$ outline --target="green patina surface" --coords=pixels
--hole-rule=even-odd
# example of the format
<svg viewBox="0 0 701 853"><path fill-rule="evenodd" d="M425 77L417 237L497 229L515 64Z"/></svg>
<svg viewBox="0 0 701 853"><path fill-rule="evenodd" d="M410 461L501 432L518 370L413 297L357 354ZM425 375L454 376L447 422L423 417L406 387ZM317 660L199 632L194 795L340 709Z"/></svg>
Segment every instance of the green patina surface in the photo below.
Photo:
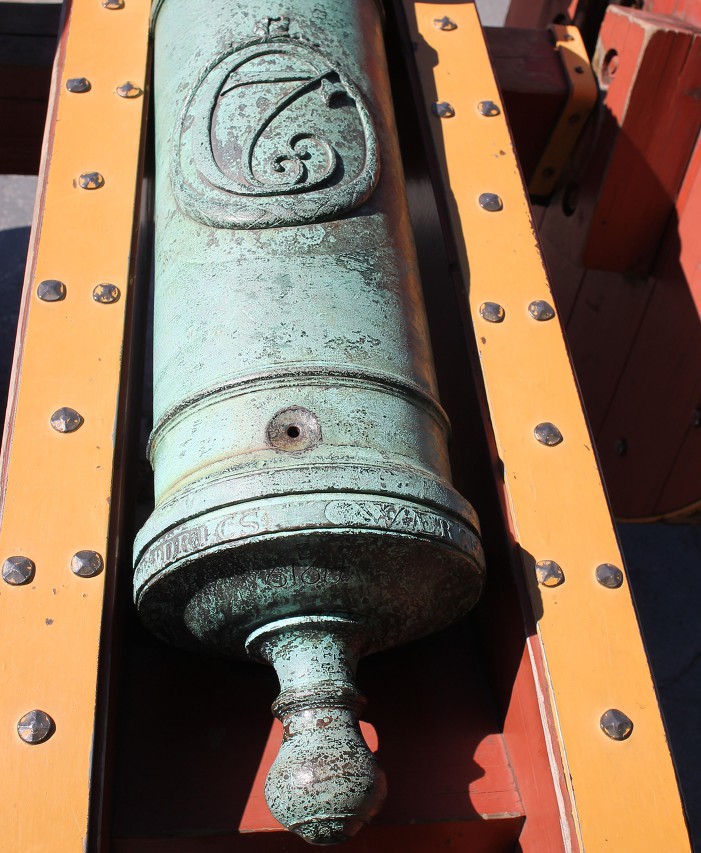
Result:
<svg viewBox="0 0 701 853"><path fill-rule="evenodd" d="M451 488L446 443L448 424L439 404L405 198L377 7L372 0L293 0L284 4L214 0L162 0L155 25L156 185L156 277L154 351L154 429L149 447L156 480L156 508L135 542L135 599L145 622L160 636L175 643L235 656L251 654L276 666L282 689L274 710L284 723L286 737L265 791L275 817L313 843L333 843L350 836L379 809L385 779L361 738L356 718L363 704L352 682L358 657L439 629L467 611L479 595L484 565L474 510Z"/></svg>

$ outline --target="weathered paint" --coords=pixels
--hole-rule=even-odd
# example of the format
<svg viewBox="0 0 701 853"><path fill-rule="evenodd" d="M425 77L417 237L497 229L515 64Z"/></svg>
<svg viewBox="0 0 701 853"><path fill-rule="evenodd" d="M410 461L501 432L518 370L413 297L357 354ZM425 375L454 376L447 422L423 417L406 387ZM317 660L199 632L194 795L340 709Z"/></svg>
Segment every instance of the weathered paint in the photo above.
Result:
<svg viewBox="0 0 701 853"><path fill-rule="evenodd" d="M250 649L276 666L283 690L275 711L291 727L266 789L275 817L307 838L326 843L349 837L377 811L383 796L383 777L357 730L358 696L351 680L358 656L423 635L466 613L480 592L483 563L477 520L471 506L451 487L446 444L448 423L439 404L393 120L378 8L372 0L294 0L278 17L265 3L163 1L155 25L156 155L157 164L154 428L149 447L156 480L156 508L135 543L135 598L146 624L168 641L237 656Z"/></svg>

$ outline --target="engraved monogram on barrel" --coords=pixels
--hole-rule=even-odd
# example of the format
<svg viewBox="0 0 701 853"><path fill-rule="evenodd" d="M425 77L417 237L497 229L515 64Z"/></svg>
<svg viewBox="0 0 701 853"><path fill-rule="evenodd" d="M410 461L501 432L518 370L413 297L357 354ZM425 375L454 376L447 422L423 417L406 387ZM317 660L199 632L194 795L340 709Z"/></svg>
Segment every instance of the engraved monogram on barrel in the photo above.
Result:
<svg viewBox="0 0 701 853"><path fill-rule="evenodd" d="M229 508L212 515L207 521L185 522L154 541L140 560L139 573L160 571L198 553L225 543L248 540L263 531L319 529L326 528L387 531L391 533L427 537L472 553L479 547L477 538L464 524L433 510L391 501L356 499L306 499L278 505L274 517L255 506L232 512ZM340 575L318 575L319 568L302 565L289 578L276 568L266 579L267 585L276 586L339 582Z"/></svg>
<svg viewBox="0 0 701 853"><path fill-rule="evenodd" d="M177 155L174 161L173 186L182 209L194 218L214 227L259 228L309 223L334 218L366 201L378 180L379 164L376 131L359 89L320 48L290 33L290 19L269 17L256 23L254 37L234 46L207 66L193 89L181 116Z"/></svg>

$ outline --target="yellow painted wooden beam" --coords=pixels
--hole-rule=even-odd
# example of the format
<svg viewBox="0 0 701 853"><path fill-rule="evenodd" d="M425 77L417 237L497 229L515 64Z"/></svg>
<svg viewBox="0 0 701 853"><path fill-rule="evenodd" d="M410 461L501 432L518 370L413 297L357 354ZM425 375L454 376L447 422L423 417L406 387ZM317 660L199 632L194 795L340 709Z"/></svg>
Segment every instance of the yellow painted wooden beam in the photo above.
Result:
<svg viewBox="0 0 701 853"><path fill-rule="evenodd" d="M0 583L0 749L5 784L0 803L0 850L27 853L80 853L86 844L93 753L99 648L106 591L113 587L115 542L109 531L122 384L123 338L131 294L135 223L141 174L150 0L75 0L67 5L55 65L36 208L22 302L2 454L2 525L0 531L0 563L15 555L31 559L34 573L24 584ZM54 723L46 739L28 723L22 731L28 743L18 735L18 720L35 709L46 713ZM55 426L79 426L73 431L59 431L52 426L52 414L67 406L82 418L54 418ZM73 556L82 551L94 551L103 561L89 555L88 564Z"/></svg>
<svg viewBox="0 0 701 853"><path fill-rule="evenodd" d="M678 788L627 580L614 589L597 582L596 568L604 563L624 568L559 319L537 319L536 300L554 305L516 158L474 3L435 4L404 0L423 96L425 112L440 169L440 191L447 203L465 284L499 456L502 461L512 529L523 554L523 567L535 615L549 681L550 711L555 722L576 831L584 851L684 851L690 849ZM601 717L609 708L624 712L634 725L625 740L614 740L602 731ZM538 583L536 563L553 560L560 568L565 580L554 586L557 577ZM542 444L535 435L537 425L552 422L563 436L558 444ZM577 843L563 834L563 850ZM442 26L440 20L446 14L455 26ZM478 105L492 100L493 110Z"/></svg>

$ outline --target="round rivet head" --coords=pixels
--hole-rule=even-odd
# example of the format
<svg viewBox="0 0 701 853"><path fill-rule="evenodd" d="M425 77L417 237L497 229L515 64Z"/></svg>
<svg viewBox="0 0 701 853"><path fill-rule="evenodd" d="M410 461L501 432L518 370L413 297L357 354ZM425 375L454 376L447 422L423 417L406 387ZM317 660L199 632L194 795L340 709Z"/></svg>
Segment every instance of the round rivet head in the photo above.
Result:
<svg viewBox="0 0 701 853"><path fill-rule="evenodd" d="M69 407L61 407L52 414L50 422L53 429L61 433L70 433L79 429L82 425L84 421L83 417L75 410Z"/></svg>
<svg viewBox="0 0 701 853"><path fill-rule="evenodd" d="M140 97L143 93L143 89L129 81L126 82L117 87L116 91L119 96L126 99L134 99Z"/></svg>
<svg viewBox="0 0 701 853"><path fill-rule="evenodd" d="M15 586L26 584L33 578L35 570L35 563L25 556L17 555L8 557L4 562L1 570L2 578L7 584Z"/></svg>
<svg viewBox="0 0 701 853"><path fill-rule="evenodd" d="M56 280L44 280L39 283L37 287L37 296L41 301L50 302L55 302L63 300L66 295L66 287L63 282Z"/></svg>
<svg viewBox="0 0 701 853"><path fill-rule="evenodd" d="M598 583L605 587L612 589L616 589L621 587L624 580L624 576L622 570L616 566L608 563L598 565L595 571L595 576Z"/></svg>
<svg viewBox="0 0 701 853"><path fill-rule="evenodd" d="M613 740L620 741L627 739L632 733L634 726L630 718L624 713L617 709L609 709L600 717L600 726L603 732Z"/></svg>
<svg viewBox="0 0 701 853"><path fill-rule="evenodd" d="M86 190L94 190L102 188L105 183L104 177L98 172L97 171L82 173L79 177L78 182L80 187Z"/></svg>
<svg viewBox="0 0 701 853"><path fill-rule="evenodd" d="M447 16L443 16L442 18L438 18L434 19L433 23L436 28L442 31L452 31L457 29L457 25L452 19Z"/></svg>
<svg viewBox="0 0 701 853"><path fill-rule="evenodd" d="M493 302L485 302L479 307L480 314L487 322L494 323L501 323L505 317L505 310L500 304Z"/></svg>
<svg viewBox="0 0 701 853"><path fill-rule="evenodd" d="M536 563L535 570L538 583L547 587L556 587L563 583L565 579L563 570L559 564L551 560L543 560Z"/></svg>
<svg viewBox="0 0 701 853"><path fill-rule="evenodd" d="M542 422L535 427L534 434L537 440L542 444L549 446L555 446L559 444L563 441L563 436L559 429L553 424L550 422Z"/></svg>
<svg viewBox="0 0 701 853"><path fill-rule="evenodd" d="M478 103L477 108L478 112L483 116L488 117L493 117L499 115L501 111L498 105L494 102L490 100L483 100Z"/></svg>
<svg viewBox="0 0 701 853"><path fill-rule="evenodd" d="M541 321L546 321L552 319L555 315L555 310L546 300L537 300L530 303L528 307L529 314L536 320Z"/></svg>
<svg viewBox="0 0 701 853"><path fill-rule="evenodd" d="M103 0L102 5L105 9L112 10L120 10L124 8L125 4L124 0Z"/></svg>
<svg viewBox="0 0 701 853"><path fill-rule="evenodd" d="M440 118L447 119L455 116L455 110L451 104L447 102L435 102L432 106L433 113Z"/></svg>
<svg viewBox="0 0 701 853"><path fill-rule="evenodd" d="M22 716L17 724L17 731L21 740L29 744L37 744L46 741L53 733L55 726L51 717L45 712L39 709L35 709Z"/></svg>
<svg viewBox="0 0 701 853"><path fill-rule="evenodd" d="M86 77L78 77L76 78L71 78L66 81L66 88L69 92L79 94L86 93L91 90L91 83Z"/></svg>
<svg viewBox="0 0 701 853"><path fill-rule="evenodd" d="M109 304L117 302L121 295L120 290L116 285L108 283L102 283L95 286L93 290L93 300L101 304Z"/></svg>
<svg viewBox="0 0 701 853"><path fill-rule="evenodd" d="M501 198L495 193L482 193L479 197L479 203L480 207L487 211L496 212L503 210L503 203Z"/></svg>
<svg viewBox="0 0 701 853"><path fill-rule="evenodd" d="M73 573L82 578L90 578L99 574L102 570L104 566L103 560L100 554L91 550L82 550L74 554L71 560L71 569Z"/></svg>

